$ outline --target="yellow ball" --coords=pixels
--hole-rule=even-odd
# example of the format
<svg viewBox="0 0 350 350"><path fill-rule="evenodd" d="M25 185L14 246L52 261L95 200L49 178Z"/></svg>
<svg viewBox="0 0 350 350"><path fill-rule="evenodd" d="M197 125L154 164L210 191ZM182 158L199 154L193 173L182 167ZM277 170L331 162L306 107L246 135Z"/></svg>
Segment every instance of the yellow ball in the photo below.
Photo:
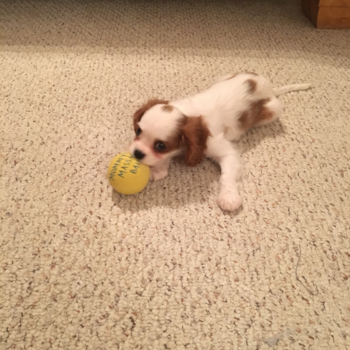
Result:
<svg viewBox="0 0 350 350"><path fill-rule="evenodd" d="M129 153L121 153L112 159L108 168L108 178L109 182L114 189L118 192L122 194L128 195L135 194L142 191L146 186L149 180L150 174L150 168L146 165L142 164Z"/></svg>

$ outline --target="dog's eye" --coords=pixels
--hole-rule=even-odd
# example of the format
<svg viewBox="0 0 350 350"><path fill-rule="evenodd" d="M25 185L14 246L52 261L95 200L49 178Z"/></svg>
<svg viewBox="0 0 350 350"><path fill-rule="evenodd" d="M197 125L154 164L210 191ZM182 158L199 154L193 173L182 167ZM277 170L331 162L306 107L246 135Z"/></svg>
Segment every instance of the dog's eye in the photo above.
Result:
<svg viewBox="0 0 350 350"><path fill-rule="evenodd" d="M135 132L137 137L138 136L141 134L142 130L139 128L137 128Z"/></svg>
<svg viewBox="0 0 350 350"><path fill-rule="evenodd" d="M165 151L166 147L163 142L156 142L155 147L156 150L160 152L161 152Z"/></svg>

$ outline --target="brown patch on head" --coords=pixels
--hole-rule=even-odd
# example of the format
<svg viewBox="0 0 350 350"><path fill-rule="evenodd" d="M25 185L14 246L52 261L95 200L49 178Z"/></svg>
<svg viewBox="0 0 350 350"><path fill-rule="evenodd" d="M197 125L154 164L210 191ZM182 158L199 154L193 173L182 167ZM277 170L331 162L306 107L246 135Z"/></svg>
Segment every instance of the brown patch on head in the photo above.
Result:
<svg viewBox="0 0 350 350"><path fill-rule="evenodd" d="M174 107L170 105L166 105L162 107L162 110L165 112L172 112L174 109Z"/></svg>
<svg viewBox="0 0 350 350"><path fill-rule="evenodd" d="M257 83L256 81L252 79L249 79L245 82L248 86L248 92L251 94L255 92L256 91Z"/></svg>
<svg viewBox="0 0 350 350"><path fill-rule="evenodd" d="M186 164L190 166L194 166L198 164L202 161L205 156L205 152L207 148L207 139L211 134L205 122L201 116L199 117L185 117L184 122L180 129L183 137L183 142L186 149L185 154L185 160Z"/></svg>
<svg viewBox="0 0 350 350"><path fill-rule="evenodd" d="M181 133L176 133L166 141L167 152L171 152L173 151L181 148L181 143L182 137Z"/></svg>
<svg viewBox="0 0 350 350"><path fill-rule="evenodd" d="M273 112L266 107L266 105L270 100L268 97L267 99L263 99L253 102L248 110L244 111L239 118L240 126L245 132L254 126L268 122L268 120L273 118Z"/></svg>
<svg viewBox="0 0 350 350"><path fill-rule="evenodd" d="M182 135L179 129L175 132L175 133L166 140L156 140L154 143L154 151L158 153L162 153L163 154L172 152L181 148L182 144ZM157 144L161 142L164 146L164 150L161 150L157 149Z"/></svg>
<svg viewBox="0 0 350 350"><path fill-rule="evenodd" d="M140 121L145 112L151 108L152 107L158 104L168 104L168 101L155 99L150 99L152 100L149 100L136 111L133 116L133 123L135 131L138 128L138 124Z"/></svg>

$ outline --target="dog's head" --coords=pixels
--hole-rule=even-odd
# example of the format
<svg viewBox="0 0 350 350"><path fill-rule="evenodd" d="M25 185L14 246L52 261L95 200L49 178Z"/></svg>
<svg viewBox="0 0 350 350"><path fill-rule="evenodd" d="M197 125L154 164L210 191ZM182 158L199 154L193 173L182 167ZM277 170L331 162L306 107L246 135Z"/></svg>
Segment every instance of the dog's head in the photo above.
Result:
<svg viewBox="0 0 350 350"><path fill-rule="evenodd" d="M207 139L210 133L202 117L189 117L182 114L180 110L168 104L168 101L158 100L150 100L135 112L133 119L136 137L130 147L130 152L139 160L143 163L150 166L154 166L166 160L179 154L184 150L185 154L186 165L194 166L201 162L205 155Z"/></svg>

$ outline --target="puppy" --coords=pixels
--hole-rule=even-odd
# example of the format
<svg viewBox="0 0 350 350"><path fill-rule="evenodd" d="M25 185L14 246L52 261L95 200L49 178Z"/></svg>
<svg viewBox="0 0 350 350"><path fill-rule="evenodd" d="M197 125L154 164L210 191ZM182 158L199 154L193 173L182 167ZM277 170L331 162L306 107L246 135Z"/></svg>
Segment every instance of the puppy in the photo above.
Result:
<svg viewBox="0 0 350 350"><path fill-rule="evenodd" d="M253 73L240 73L223 77L208 89L198 94L175 101L150 100L134 113L133 120L136 137L130 147L130 152L143 163L151 167L151 179L156 180L162 179L167 175L170 162L174 156L184 153L186 165L194 166L200 163L204 157L208 157L219 163L221 168L220 187L220 192L217 198L218 205L224 210L233 211L240 207L242 201L237 189L237 182L240 165L238 152L230 142L237 140L251 128L271 123L281 115L282 105L277 96L286 92L309 89L310 85L306 84L290 85L275 90L266 79Z"/></svg>

